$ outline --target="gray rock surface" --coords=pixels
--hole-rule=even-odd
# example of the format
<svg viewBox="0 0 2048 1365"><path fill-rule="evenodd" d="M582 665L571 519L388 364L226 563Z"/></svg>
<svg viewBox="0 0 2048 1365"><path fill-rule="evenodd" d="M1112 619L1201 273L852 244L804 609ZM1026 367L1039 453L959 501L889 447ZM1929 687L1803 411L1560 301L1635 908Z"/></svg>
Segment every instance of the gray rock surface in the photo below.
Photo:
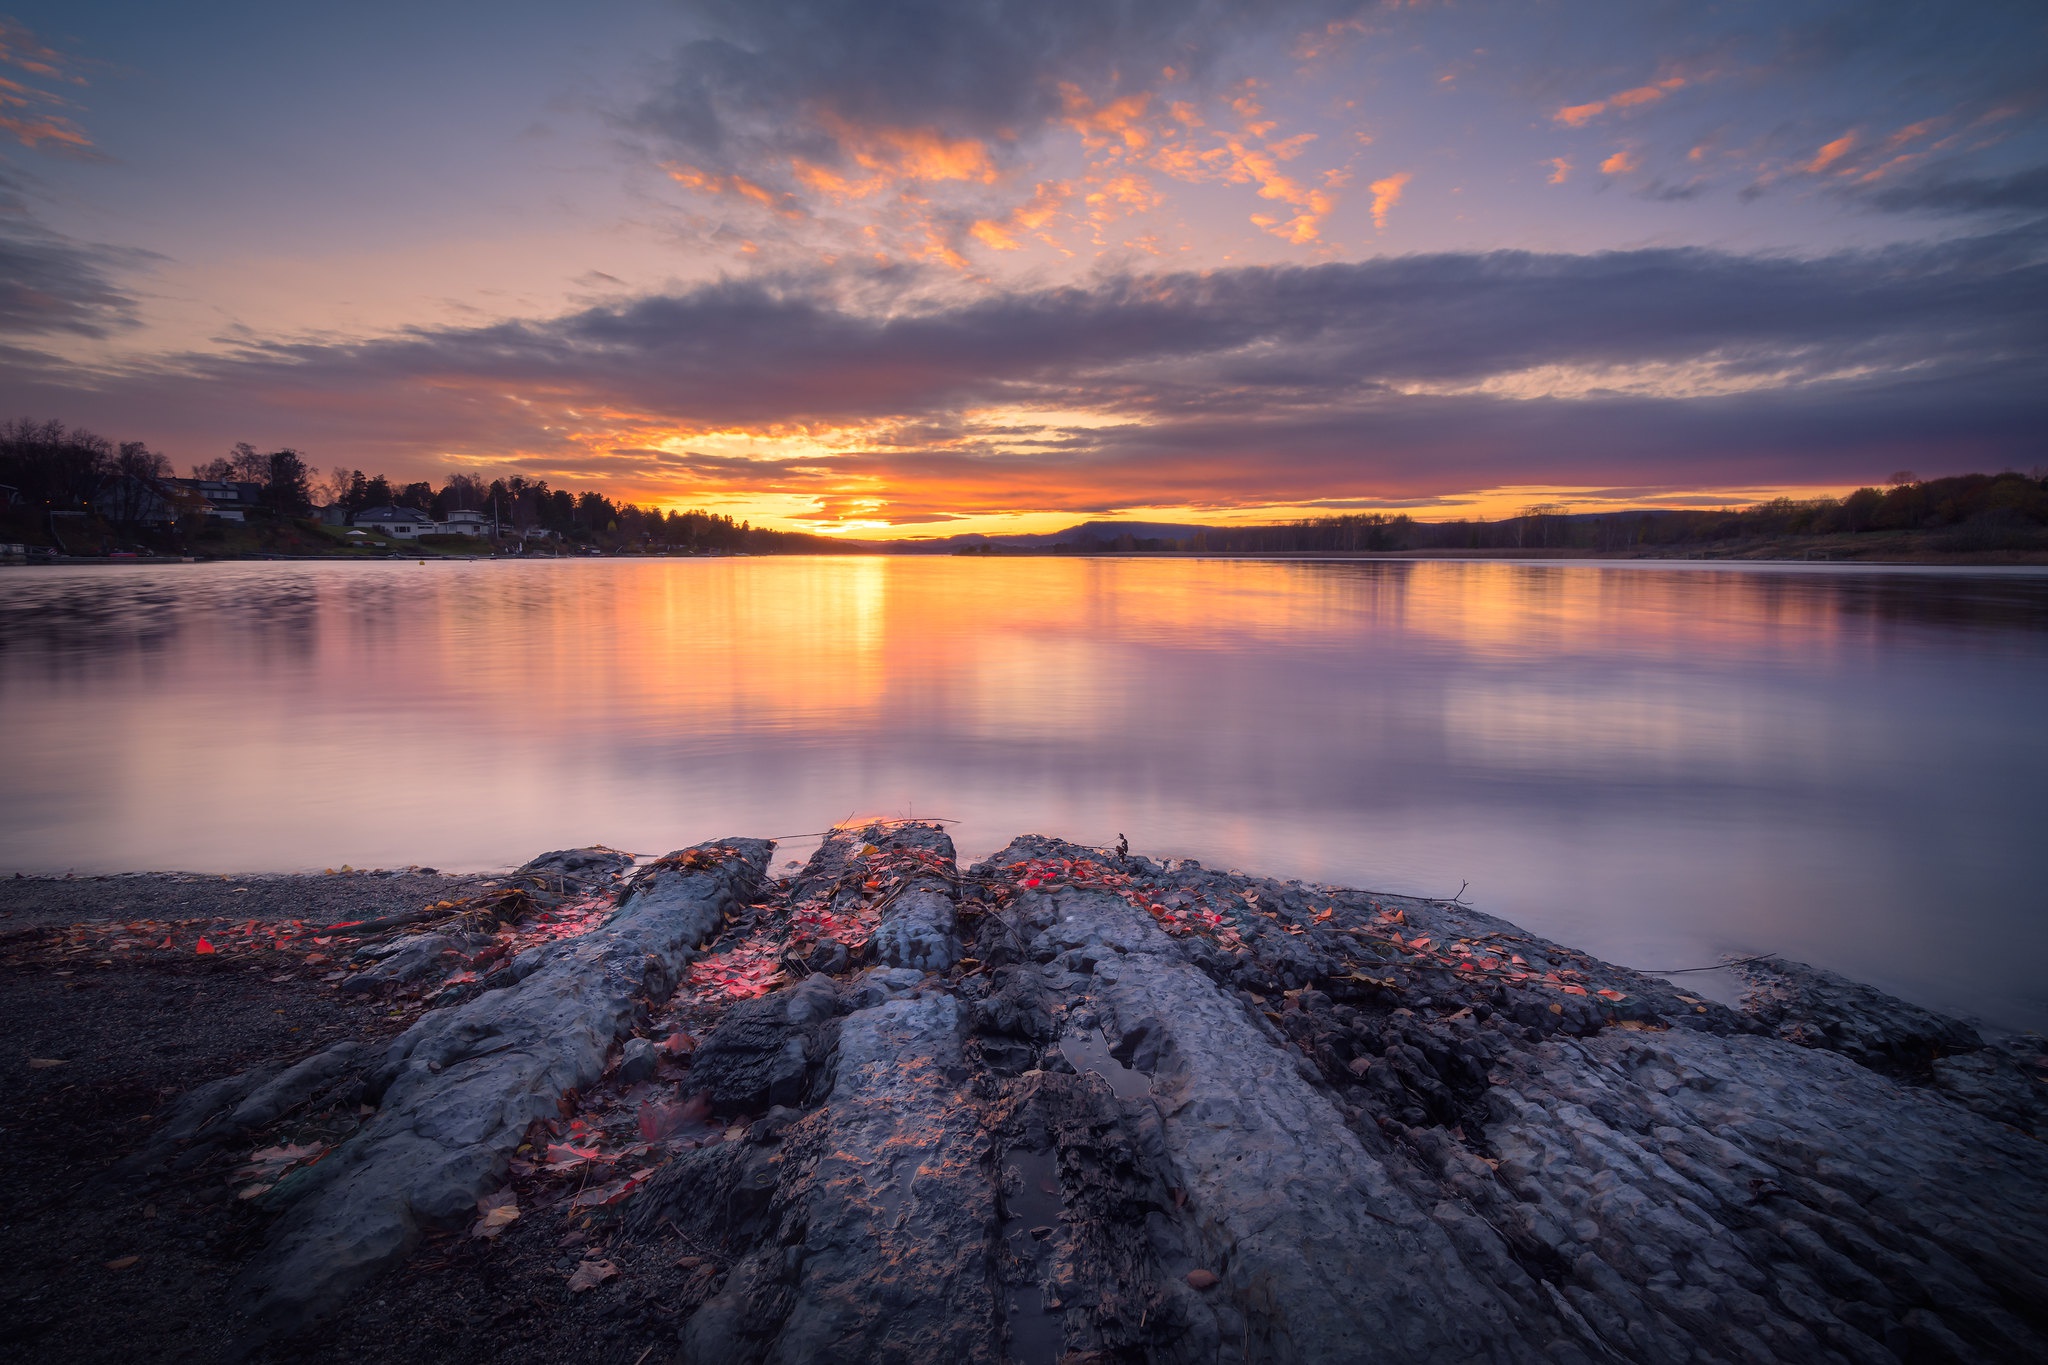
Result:
<svg viewBox="0 0 2048 1365"><path fill-rule="evenodd" d="M793 987L758 999L738 1001L697 1049L691 1063L691 1088L708 1092L718 1112L759 1111L772 1104L790 1104L804 1099L814 1065L828 1052L836 1031L830 1026L838 1011L838 993L830 977L814 976Z"/></svg>
<svg viewBox="0 0 2048 1365"><path fill-rule="evenodd" d="M515 884L522 880L535 881L544 889L566 894L585 894L606 889L611 882L629 872L636 861L634 855L602 846L592 846L583 848L559 850L541 855L516 870L511 877Z"/></svg>
<svg viewBox="0 0 2048 1365"><path fill-rule="evenodd" d="M1752 1012L1733 1011L1459 905L1230 874L1025 837L963 875L936 825L884 823L834 833L790 884L733 919L719 951L755 974L727 993L700 980L668 999L682 966L736 898L754 895L767 846L727 840L737 859L662 859L599 931L522 955L476 1000L431 1012L380 1057L330 1053L198 1091L171 1120L187 1137L257 1118L310 1088L362 1082L382 1107L360 1135L265 1198L295 1196L245 1280L267 1322L304 1322L403 1257L421 1227L466 1219L524 1133L566 1090L588 1088L650 1000L697 1043L657 1060L651 1038L627 1040L614 1080L643 1096L638 1067L717 1117L642 1160L666 1161L616 1213L615 1242L700 1276L670 1328L686 1361L1213 1361L1896 1362L2048 1359L2048 1170L2038 1132L2048 1046L2033 1038L1984 1045L1966 1026L1800 964L1763 963Z"/></svg>
<svg viewBox="0 0 2048 1365"><path fill-rule="evenodd" d="M427 1015L391 1045L370 1080L380 1108L363 1130L316 1166L238 1283L250 1316L263 1330L288 1330L339 1306L346 1297L409 1252L425 1228L455 1226L473 1214L476 1199L502 1182L511 1153L534 1120L555 1114L562 1094L597 1080L614 1041L636 1018L648 993L669 992L698 945L716 931L722 914L757 889L772 846L764 841L731 839L674 854L640 874L610 920L587 935L557 944L542 965L515 985Z"/></svg>
<svg viewBox="0 0 2048 1365"><path fill-rule="evenodd" d="M1985 1045L1975 1029L1960 1021L1913 1005L1835 973L1777 956L1733 962L1730 968L1748 984L1743 1008L1778 1036L1802 1046L1838 1051L1861 1063L1885 1069L1926 1069L1936 1058L1977 1051Z"/></svg>
<svg viewBox="0 0 2048 1365"><path fill-rule="evenodd" d="M619 1080L624 1084L631 1085L651 1079L655 1074L659 1055L654 1044L646 1038L637 1037L628 1040L624 1046L617 1072Z"/></svg>
<svg viewBox="0 0 2048 1365"><path fill-rule="evenodd" d="M402 936L388 943L375 945L375 964L339 983L343 991L370 992L384 987L402 985L445 976L455 971L462 960L491 943L490 935L467 932L434 932Z"/></svg>

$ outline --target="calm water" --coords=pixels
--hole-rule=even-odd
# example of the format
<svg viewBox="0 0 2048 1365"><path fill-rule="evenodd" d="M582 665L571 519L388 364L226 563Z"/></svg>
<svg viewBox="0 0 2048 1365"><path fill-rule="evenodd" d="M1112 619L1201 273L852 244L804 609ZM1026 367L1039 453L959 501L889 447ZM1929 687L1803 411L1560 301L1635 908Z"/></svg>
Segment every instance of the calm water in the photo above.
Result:
<svg viewBox="0 0 2048 1365"><path fill-rule="evenodd" d="M590 841L655 853L714 835L816 832L853 813L952 816L963 855L982 855L1026 829L1268 873L1442 896L1468 882L1473 903L1608 958L1651 969L1711 963L1723 952L1785 951L2002 1027L2048 1027L2048 901L2039 876L2048 856L2048 575L1619 565L819 558L657 562L260 564L0 570L0 870L63 871L509 865L547 848Z"/></svg>

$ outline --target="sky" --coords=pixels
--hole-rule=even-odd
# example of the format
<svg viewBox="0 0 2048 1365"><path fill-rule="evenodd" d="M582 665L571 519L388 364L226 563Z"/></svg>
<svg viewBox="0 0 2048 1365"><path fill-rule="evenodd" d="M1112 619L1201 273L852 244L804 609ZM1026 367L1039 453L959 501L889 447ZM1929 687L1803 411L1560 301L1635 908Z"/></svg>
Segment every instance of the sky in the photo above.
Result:
<svg viewBox="0 0 2048 1365"><path fill-rule="evenodd" d="M2048 9L2036 3L1358 2L1351 0L680 0L585 4L164 5L0 2L0 417L54 418L161 450L182 468L245 442L402 479L516 474L656 505L705 507L775 526L882 537L1051 528L1098 517L1233 523L1352 511L1501 516L1529 503L1695 507L1837 492L1892 476L2048 466Z"/></svg>

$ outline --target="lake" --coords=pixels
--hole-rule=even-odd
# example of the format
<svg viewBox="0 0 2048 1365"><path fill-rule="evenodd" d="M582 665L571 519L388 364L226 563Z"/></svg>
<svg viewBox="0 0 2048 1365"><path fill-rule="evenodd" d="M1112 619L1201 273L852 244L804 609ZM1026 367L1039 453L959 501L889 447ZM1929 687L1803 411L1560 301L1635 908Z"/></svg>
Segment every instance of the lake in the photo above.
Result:
<svg viewBox="0 0 2048 1365"><path fill-rule="evenodd" d="M510 866L546 849L595 841L650 854L725 834L788 836L777 859L805 857L821 830L856 813L948 817L964 858L1028 830L1269 874L1466 900L1553 938L1648 970L1708 965L1725 953L1783 952L2000 1028L2048 1028L2048 717L2048 575L2032 572L1568 562L1292 562L1125 558L753 558L749 559L217 564L0 569L0 869L25 872ZM1686 979L1726 998L1725 973Z"/></svg>

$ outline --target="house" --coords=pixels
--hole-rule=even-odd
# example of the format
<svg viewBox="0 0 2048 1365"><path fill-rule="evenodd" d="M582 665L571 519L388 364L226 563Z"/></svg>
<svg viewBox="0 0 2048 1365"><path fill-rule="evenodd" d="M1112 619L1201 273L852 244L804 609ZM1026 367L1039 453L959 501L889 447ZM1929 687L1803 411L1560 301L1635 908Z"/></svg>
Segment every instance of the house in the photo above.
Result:
<svg viewBox="0 0 2048 1365"><path fill-rule="evenodd" d="M316 508L314 512L321 524L333 526L344 526L348 524L348 511L345 505L339 502Z"/></svg>
<svg viewBox="0 0 2048 1365"><path fill-rule="evenodd" d="M387 534L396 539L415 539L422 535L435 533L437 527L430 514L415 509L385 506L358 511L352 520L356 526Z"/></svg>
<svg viewBox="0 0 2048 1365"><path fill-rule="evenodd" d="M554 533L544 526L527 526L522 537L527 541L538 541L553 538Z"/></svg>
<svg viewBox="0 0 2048 1365"><path fill-rule="evenodd" d="M450 512L446 521L437 528L441 533L478 537L488 537L491 533L494 519L485 512L464 509Z"/></svg>
<svg viewBox="0 0 2048 1365"><path fill-rule="evenodd" d="M197 503L167 480L131 474L115 474L101 481L93 500L93 507L109 520L126 525L171 525L178 519L181 501L189 501L197 511Z"/></svg>
<svg viewBox="0 0 2048 1365"><path fill-rule="evenodd" d="M163 481L180 490L189 504L195 498L207 515L224 520L245 521L249 510L260 506L263 485L251 481L175 478Z"/></svg>

